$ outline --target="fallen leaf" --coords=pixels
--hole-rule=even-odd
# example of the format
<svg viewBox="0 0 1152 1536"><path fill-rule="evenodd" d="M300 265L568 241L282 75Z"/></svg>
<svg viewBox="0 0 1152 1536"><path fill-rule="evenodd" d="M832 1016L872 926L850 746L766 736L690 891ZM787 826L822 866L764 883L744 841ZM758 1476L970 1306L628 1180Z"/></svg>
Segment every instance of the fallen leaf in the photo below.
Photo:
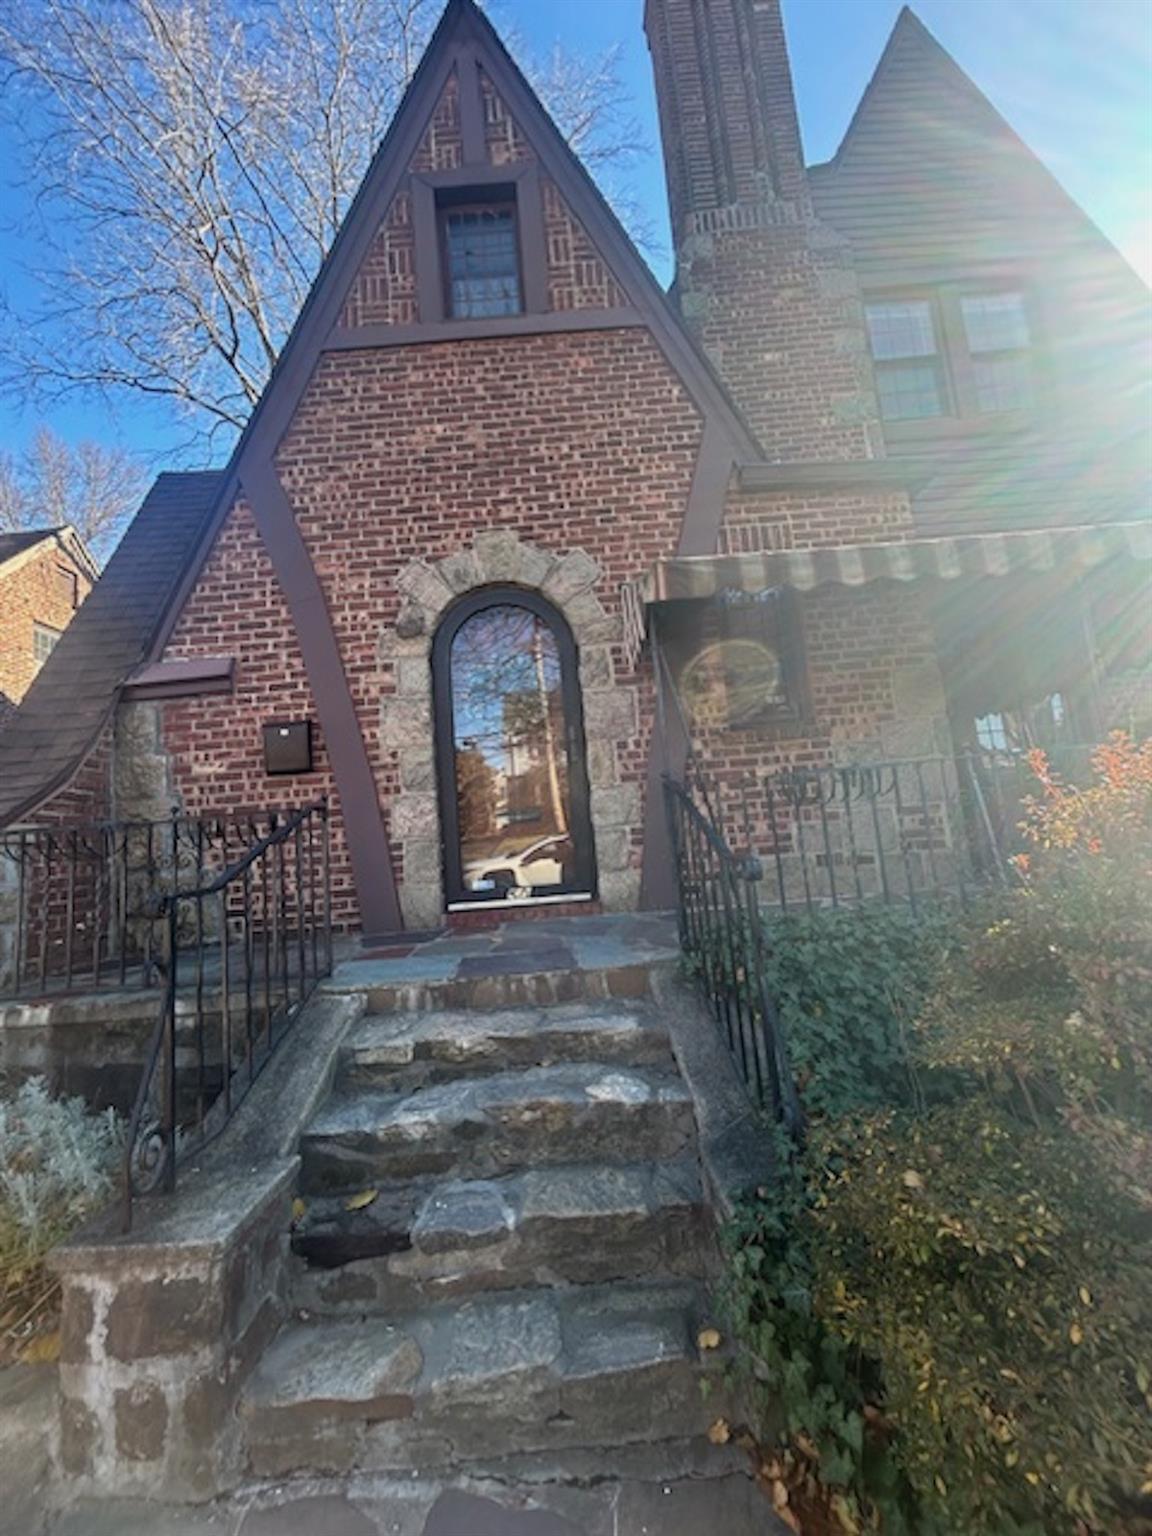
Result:
<svg viewBox="0 0 1152 1536"><path fill-rule="evenodd" d="M361 1192L348 1198L345 1202L345 1210L349 1212L359 1212L371 1206L378 1197L378 1190L373 1188Z"/></svg>
<svg viewBox="0 0 1152 1536"><path fill-rule="evenodd" d="M917 1171L909 1169L905 1171L902 1176L902 1183L907 1189L918 1190L923 1188L923 1178Z"/></svg>
<svg viewBox="0 0 1152 1536"><path fill-rule="evenodd" d="M61 1337L58 1330L36 1336L20 1350L19 1357L22 1362L28 1364L50 1364L58 1362L61 1345Z"/></svg>
<svg viewBox="0 0 1152 1536"><path fill-rule="evenodd" d="M1083 1341L1084 1336L1082 1328L1079 1323L1073 1323L1069 1330L1069 1336L1071 1343L1075 1346L1079 1346Z"/></svg>
<svg viewBox="0 0 1152 1536"><path fill-rule="evenodd" d="M778 1511L786 1507L789 1502L789 1493L786 1485L778 1480L772 1483L772 1498L774 1506Z"/></svg>
<svg viewBox="0 0 1152 1536"><path fill-rule="evenodd" d="M698 1347L703 1351L713 1351L720 1348L722 1341L721 1333L716 1328L705 1328L698 1335Z"/></svg>
<svg viewBox="0 0 1152 1536"><path fill-rule="evenodd" d="M303 1221L307 1213L307 1205L301 1198L295 1198L292 1203L291 1214L293 1224Z"/></svg>
<svg viewBox="0 0 1152 1536"><path fill-rule="evenodd" d="M719 1418L710 1428L708 1432L708 1439L714 1445L724 1445L730 1442L731 1436L731 1429L727 1421Z"/></svg>

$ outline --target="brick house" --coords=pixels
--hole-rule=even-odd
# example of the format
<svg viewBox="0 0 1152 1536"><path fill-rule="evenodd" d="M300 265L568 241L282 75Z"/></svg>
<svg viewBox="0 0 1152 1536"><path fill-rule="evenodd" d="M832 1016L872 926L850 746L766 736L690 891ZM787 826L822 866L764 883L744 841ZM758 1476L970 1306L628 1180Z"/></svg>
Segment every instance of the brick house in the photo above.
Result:
<svg viewBox="0 0 1152 1536"><path fill-rule="evenodd" d="M918 757L962 745L1094 738L1108 726L1149 724L1148 290L915 17L905 9L833 161L805 166L778 0L648 0L645 19L656 79L678 268L665 295L476 6L452 0L251 420L225 469L159 476L91 598L53 653L0 747L0 825L203 813L331 798L336 922L371 937L432 927L473 908L668 906L670 861L658 783L692 752L721 782L787 765Z"/></svg>
<svg viewBox="0 0 1152 1536"><path fill-rule="evenodd" d="M100 571L81 539L70 526L0 533L0 723L19 704L96 581Z"/></svg>

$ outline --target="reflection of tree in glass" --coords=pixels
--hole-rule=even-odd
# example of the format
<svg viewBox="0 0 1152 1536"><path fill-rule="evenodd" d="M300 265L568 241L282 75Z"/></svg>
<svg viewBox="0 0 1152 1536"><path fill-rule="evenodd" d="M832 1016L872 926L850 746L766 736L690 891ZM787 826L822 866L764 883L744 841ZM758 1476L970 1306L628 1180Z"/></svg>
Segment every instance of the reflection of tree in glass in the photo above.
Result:
<svg viewBox="0 0 1152 1536"><path fill-rule="evenodd" d="M496 775L482 753L473 744L459 746L456 753L456 778L460 820L462 836L469 839L490 836L497 831L496 812L497 792Z"/></svg>
<svg viewBox="0 0 1152 1536"><path fill-rule="evenodd" d="M539 777L533 770L544 769L546 799L551 803L553 829L561 832L568 829L561 759L564 737L560 662L555 637L546 623L531 611L508 604L486 609L461 625L451 650L455 740L486 760L494 778ZM495 782L488 792L494 801Z"/></svg>

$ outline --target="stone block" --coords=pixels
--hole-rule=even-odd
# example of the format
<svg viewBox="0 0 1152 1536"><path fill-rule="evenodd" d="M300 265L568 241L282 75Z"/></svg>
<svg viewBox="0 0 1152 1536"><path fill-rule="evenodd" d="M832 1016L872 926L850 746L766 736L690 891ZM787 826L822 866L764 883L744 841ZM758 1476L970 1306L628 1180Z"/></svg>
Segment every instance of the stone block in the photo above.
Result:
<svg viewBox="0 0 1152 1536"><path fill-rule="evenodd" d="M614 670L611 647L606 646L589 646L582 651L580 659L580 679L583 690L610 689L614 682Z"/></svg>
<svg viewBox="0 0 1152 1536"><path fill-rule="evenodd" d="M638 825L641 819L641 798L639 786L635 784L625 784L593 790L591 797L592 818L598 839L603 829L616 828L632 828Z"/></svg>
<svg viewBox="0 0 1152 1536"><path fill-rule="evenodd" d="M587 762L590 786L596 788L614 786L618 781L617 747L615 741L593 738L587 742Z"/></svg>
<svg viewBox="0 0 1152 1536"><path fill-rule="evenodd" d="M598 869L601 875L623 871L629 868L631 859L632 833L629 827L604 827L596 832L596 853Z"/></svg>
<svg viewBox="0 0 1152 1536"><path fill-rule="evenodd" d="M396 664L396 683L398 695L405 698L428 698L431 693L431 672L429 660L425 655L398 657Z"/></svg>
<svg viewBox="0 0 1152 1536"><path fill-rule="evenodd" d="M61 1395L59 1407L59 1455L61 1468L66 1476L79 1479L92 1476L94 1470L95 1457L99 1441L99 1426L94 1414L83 1401L69 1396Z"/></svg>
<svg viewBox="0 0 1152 1536"><path fill-rule="evenodd" d="M586 731L590 740L607 740L615 742L632 738L638 731L638 714L636 690L629 688L604 689L584 693L584 707Z"/></svg>
<svg viewBox="0 0 1152 1536"><path fill-rule="evenodd" d="M207 1275L121 1280L107 1312L106 1349L110 1358L127 1362L156 1357L177 1357L216 1343L222 1332L222 1293Z"/></svg>
<svg viewBox="0 0 1152 1536"><path fill-rule="evenodd" d="M430 739L432 730L431 705L430 698L417 699L411 698L389 697L381 701L380 743L383 751L397 751L415 742Z"/></svg>
<svg viewBox="0 0 1152 1536"><path fill-rule="evenodd" d="M397 796L390 809L390 829L393 837L400 840L418 839L435 840L439 834L439 816L436 794L426 791L410 791Z"/></svg>
<svg viewBox="0 0 1152 1536"><path fill-rule="evenodd" d="M397 586L404 596L419 606L428 615L435 617L449 604L454 595L452 589L436 570L423 560L416 560L406 567L397 578Z"/></svg>
<svg viewBox="0 0 1152 1536"><path fill-rule="evenodd" d="M894 709L899 717L941 715L945 713L942 682L936 662L929 661L914 665L894 666L892 674L892 692Z"/></svg>
<svg viewBox="0 0 1152 1536"><path fill-rule="evenodd" d="M431 742L421 742L402 747L399 754L399 768L401 788L406 791L434 791L436 787L436 772L434 751Z"/></svg>
<svg viewBox="0 0 1152 1536"><path fill-rule="evenodd" d="M552 568L544 585L545 594L554 602L563 607L578 595L585 592L595 584L600 576L600 568L596 561L583 550L577 549L569 552Z"/></svg>
<svg viewBox="0 0 1152 1536"><path fill-rule="evenodd" d="M87 1364L92 1358L92 1341L91 1337L94 1321L93 1301L91 1294L80 1285L70 1284L65 1286L62 1304L60 1358L61 1364Z"/></svg>
<svg viewBox="0 0 1152 1536"><path fill-rule="evenodd" d="M438 562L437 569L441 577L456 594L463 594L481 585L484 579L480 564L472 550L465 550L452 555Z"/></svg>
<svg viewBox="0 0 1152 1536"><path fill-rule="evenodd" d="M538 588L544 586L555 563L555 557L522 540L512 529L496 529L479 533L474 541L473 554L485 582L513 582L525 586Z"/></svg>
<svg viewBox="0 0 1152 1536"><path fill-rule="evenodd" d="M635 911L639 903L640 885L640 872L635 869L621 872L607 872L601 875L599 882L599 894L602 907L607 912L620 912Z"/></svg>
<svg viewBox="0 0 1152 1536"><path fill-rule="evenodd" d="M159 1385L141 1382L130 1388L116 1392L114 1398L115 1443L118 1455L129 1461L144 1462L158 1461L163 1455L168 1426L169 1410L165 1395Z"/></svg>
<svg viewBox="0 0 1152 1536"><path fill-rule="evenodd" d="M414 929L428 929L438 927L444 919L443 889L439 879L433 880L420 879L414 880L405 878L400 893L400 902L406 925Z"/></svg>

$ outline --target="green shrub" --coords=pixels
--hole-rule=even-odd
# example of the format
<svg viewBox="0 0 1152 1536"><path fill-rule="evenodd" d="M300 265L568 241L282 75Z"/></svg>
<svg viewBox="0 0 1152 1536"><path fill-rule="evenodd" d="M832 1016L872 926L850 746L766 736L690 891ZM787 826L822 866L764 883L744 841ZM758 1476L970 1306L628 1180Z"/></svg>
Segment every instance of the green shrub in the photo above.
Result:
<svg viewBox="0 0 1152 1536"><path fill-rule="evenodd" d="M795 955L773 957L778 977L796 968L789 1017L793 1044L817 1118L806 1152L792 1162L781 1187L741 1214L729 1233L727 1303L745 1374L757 1394L762 1431L778 1434L793 1485L801 1493L816 1482L845 1532L864 1528L932 1536L1147 1536L1152 1524L1152 754L1114 737L1096 756L1096 782L1079 789L1059 784L1037 760L1039 792L1025 818L1032 849L1021 865L1022 884L994 917L943 939L929 931L893 977L890 944L798 935ZM862 1044L854 1021L853 992L870 1022ZM914 1022L894 1035L884 1018ZM871 1075L863 1087L845 1079L854 1071Z"/></svg>

